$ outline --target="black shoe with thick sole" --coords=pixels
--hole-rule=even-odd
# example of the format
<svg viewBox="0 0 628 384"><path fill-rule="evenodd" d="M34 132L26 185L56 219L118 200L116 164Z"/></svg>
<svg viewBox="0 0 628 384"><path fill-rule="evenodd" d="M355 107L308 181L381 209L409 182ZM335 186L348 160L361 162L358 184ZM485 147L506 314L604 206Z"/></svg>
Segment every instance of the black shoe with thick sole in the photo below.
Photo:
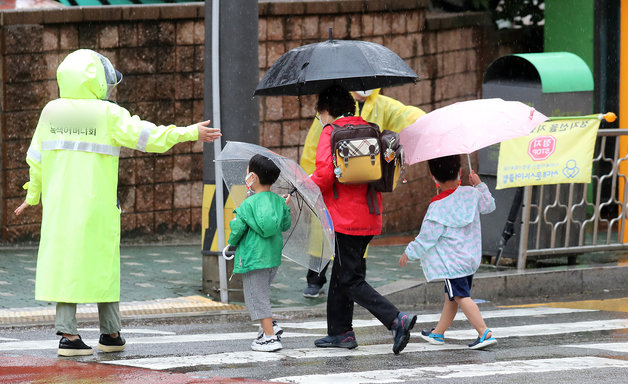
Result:
<svg viewBox="0 0 628 384"><path fill-rule="evenodd" d="M353 331L348 331L343 334L332 336L327 336L323 338L315 340L315 346L323 348L330 347L352 349L356 348L358 345Z"/></svg>
<svg viewBox="0 0 628 384"><path fill-rule="evenodd" d="M410 337L410 331L414 326L416 322L418 316L409 314L402 312L400 312L392 328L394 340L393 351L395 355L399 354L406 346L409 341Z"/></svg>
<svg viewBox="0 0 628 384"><path fill-rule="evenodd" d="M100 351L105 352L119 352L124 350L126 345L125 339L118 332L118 337L114 338L107 334L101 334L97 347Z"/></svg>
<svg viewBox="0 0 628 384"><path fill-rule="evenodd" d="M63 336L60 340L58 350L58 355L67 357L78 356L93 355L93 349L84 343L79 334L79 338L75 340L71 340Z"/></svg>

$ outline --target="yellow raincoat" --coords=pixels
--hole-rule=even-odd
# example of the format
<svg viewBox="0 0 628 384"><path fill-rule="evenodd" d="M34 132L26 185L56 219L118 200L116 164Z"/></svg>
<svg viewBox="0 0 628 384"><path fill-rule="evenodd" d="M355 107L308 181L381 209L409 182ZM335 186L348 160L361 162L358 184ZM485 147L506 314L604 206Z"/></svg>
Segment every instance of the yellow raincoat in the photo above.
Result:
<svg viewBox="0 0 628 384"><path fill-rule="evenodd" d="M415 122L418 118L426 113L419 108L412 106L407 106L400 102L392 98L380 94L380 89L375 89L366 99L360 115L365 121L377 124L381 130L389 130L397 132L401 132L402 129ZM309 174L313 173L315 169L316 151L321 133L323 128L318 119L314 119L306 137L303 151L300 162L301 167ZM359 107L356 101L356 117L359 112Z"/></svg>
<svg viewBox="0 0 628 384"><path fill-rule="evenodd" d="M106 100L107 88L104 62L96 52L89 50L78 50L68 55L58 67L57 76L60 98L49 102L43 109L26 158L31 170L26 202L31 205L38 205L41 196L43 208L40 244L37 263L35 296L37 300L73 303L116 302L120 300L120 210L117 206L118 162L121 146L148 152L165 152L176 143L198 139L197 127L158 126L131 115L126 109Z"/></svg>

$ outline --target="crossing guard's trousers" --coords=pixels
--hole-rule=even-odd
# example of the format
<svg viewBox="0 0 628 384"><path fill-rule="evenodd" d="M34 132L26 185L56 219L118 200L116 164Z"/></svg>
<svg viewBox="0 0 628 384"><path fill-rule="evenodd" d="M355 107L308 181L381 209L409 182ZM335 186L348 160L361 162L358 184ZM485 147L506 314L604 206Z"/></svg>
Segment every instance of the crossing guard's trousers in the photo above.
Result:
<svg viewBox="0 0 628 384"><path fill-rule="evenodd" d="M327 313L328 335L333 336L342 334L352 329L352 323L354 304L355 302L369 311L385 326L389 329L400 311L387 299L381 295L365 281L366 269L366 260L363 256L369 243L373 236L356 236L343 234L336 232L336 250L329 287L327 306Z"/></svg>
<svg viewBox="0 0 628 384"><path fill-rule="evenodd" d="M100 329L100 334L111 334L118 333L121 329L121 322L119 306L119 302L108 302L106 303L98 303L98 309ZM56 308L55 327L58 335L61 335L62 333L74 335L78 334L76 314L76 303L57 303Z"/></svg>

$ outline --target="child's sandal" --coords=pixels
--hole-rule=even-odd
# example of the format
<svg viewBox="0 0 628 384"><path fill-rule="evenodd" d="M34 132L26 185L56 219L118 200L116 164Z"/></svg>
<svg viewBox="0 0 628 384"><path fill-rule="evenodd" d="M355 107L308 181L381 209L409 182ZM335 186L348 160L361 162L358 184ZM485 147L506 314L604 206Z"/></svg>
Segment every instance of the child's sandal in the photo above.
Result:
<svg viewBox="0 0 628 384"><path fill-rule="evenodd" d="M497 344L497 340L492 336L492 331L489 329L487 329L482 336L477 338L474 342L468 345L469 348L472 349L476 350L483 349L490 346ZM491 337L487 338L488 333L491 333Z"/></svg>
<svg viewBox="0 0 628 384"><path fill-rule="evenodd" d="M431 332L435 329L433 327L430 331L426 330L422 330L420 336L426 341L431 344L436 345L440 345L444 344L444 334L435 334Z"/></svg>

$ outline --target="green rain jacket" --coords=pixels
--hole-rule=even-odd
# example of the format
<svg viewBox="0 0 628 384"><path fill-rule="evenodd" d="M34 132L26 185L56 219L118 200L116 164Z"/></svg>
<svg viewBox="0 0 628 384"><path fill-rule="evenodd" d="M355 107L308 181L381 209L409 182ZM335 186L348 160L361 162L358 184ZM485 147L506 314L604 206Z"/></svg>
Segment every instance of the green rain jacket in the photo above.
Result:
<svg viewBox="0 0 628 384"><path fill-rule="evenodd" d="M230 245L237 246L234 262L233 273L245 273L252 270L279 267L281 260L283 241L282 232L288 230L291 225L290 209L283 198L272 192L260 192L249 197L235 210L236 216L230 223L231 231L228 241Z"/></svg>
<svg viewBox="0 0 628 384"><path fill-rule="evenodd" d="M38 205L41 196L43 208L40 243L37 262L35 300L75 303L116 302L120 301L120 210L117 205L118 163L121 146L148 152L165 152L176 143L198 139L197 127L158 126L131 115L126 109L105 100L107 88L104 67L96 53L90 50L78 50L68 55L58 67L57 76L60 98L49 102L43 109L25 160L30 165L30 178L26 200L29 205Z"/></svg>
<svg viewBox="0 0 628 384"><path fill-rule="evenodd" d="M355 116L360 116L368 122L377 124L381 130L390 130L400 133L404 128L413 123L421 116L426 113L417 107L404 104L392 98L380 94L380 89L375 89L366 99L360 115L357 100ZM315 169L316 152L318 144L323 128L319 120L315 118L310 128L306 137L300 163L301 167L309 174L313 173Z"/></svg>

